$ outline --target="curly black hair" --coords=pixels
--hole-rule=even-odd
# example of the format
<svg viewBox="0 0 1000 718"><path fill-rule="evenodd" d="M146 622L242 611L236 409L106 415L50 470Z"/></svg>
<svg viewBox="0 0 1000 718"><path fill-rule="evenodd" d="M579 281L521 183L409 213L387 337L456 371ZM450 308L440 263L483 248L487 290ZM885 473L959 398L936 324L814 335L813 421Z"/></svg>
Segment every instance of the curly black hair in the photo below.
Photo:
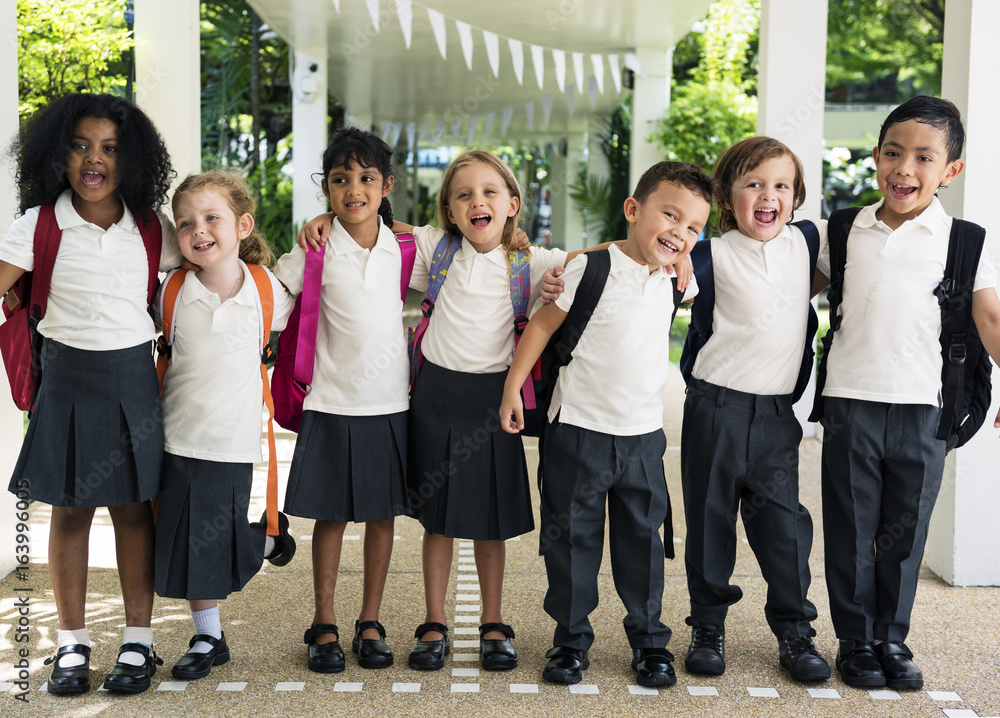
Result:
<svg viewBox="0 0 1000 718"><path fill-rule="evenodd" d="M117 189L127 207L134 215L148 209L159 209L166 201L171 181L175 175L166 146L152 122L137 106L120 97L107 94L79 93L61 97L37 112L23 124L10 149L17 166L16 180L20 193L20 211L22 215L28 208L54 202L69 185L66 170L70 143L81 118L107 119L115 123L118 129Z"/></svg>
<svg viewBox="0 0 1000 718"><path fill-rule="evenodd" d="M325 182L331 170L335 167L343 167L350 169L354 162L367 169L374 168L382 175L383 182L394 175L391 162L393 154L392 148L388 144L372 133L356 127L342 127L334 133L323 156L321 181ZM383 197L378 213L387 227L391 228L394 220L388 197Z"/></svg>

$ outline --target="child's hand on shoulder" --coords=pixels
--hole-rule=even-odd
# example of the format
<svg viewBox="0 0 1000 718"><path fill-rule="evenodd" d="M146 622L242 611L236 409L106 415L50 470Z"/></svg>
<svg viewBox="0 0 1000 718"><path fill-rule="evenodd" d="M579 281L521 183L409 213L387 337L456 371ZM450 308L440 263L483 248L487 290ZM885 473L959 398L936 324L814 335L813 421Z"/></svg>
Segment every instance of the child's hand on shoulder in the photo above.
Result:
<svg viewBox="0 0 1000 718"><path fill-rule="evenodd" d="M318 251L322 251L330 232L333 223L333 219L335 215L331 212L320 215L306 223L300 230L296 238L297 245L307 253L312 249Z"/></svg>
<svg viewBox="0 0 1000 718"><path fill-rule="evenodd" d="M667 267L668 274L675 274L677 278L677 286L678 290L682 291L686 290L689 285L694 274L693 269L693 265L689 256L686 256L677 263Z"/></svg>
<svg viewBox="0 0 1000 718"><path fill-rule="evenodd" d="M201 270L201 266L192 262L185 257L181 261L181 269L197 272Z"/></svg>
<svg viewBox="0 0 1000 718"><path fill-rule="evenodd" d="M531 242L527 234L519 227L515 227L513 235L513 240L515 249L520 250L526 250L531 247Z"/></svg>
<svg viewBox="0 0 1000 718"><path fill-rule="evenodd" d="M516 387L509 391L505 389L503 396L499 413L501 426L504 431L511 434L518 434L524 428L523 413L523 403L520 396L520 387Z"/></svg>
<svg viewBox="0 0 1000 718"><path fill-rule="evenodd" d="M543 275L542 282L541 300L545 304L555 301L564 290L564 282L559 278L565 271L565 267L554 267L548 271Z"/></svg>

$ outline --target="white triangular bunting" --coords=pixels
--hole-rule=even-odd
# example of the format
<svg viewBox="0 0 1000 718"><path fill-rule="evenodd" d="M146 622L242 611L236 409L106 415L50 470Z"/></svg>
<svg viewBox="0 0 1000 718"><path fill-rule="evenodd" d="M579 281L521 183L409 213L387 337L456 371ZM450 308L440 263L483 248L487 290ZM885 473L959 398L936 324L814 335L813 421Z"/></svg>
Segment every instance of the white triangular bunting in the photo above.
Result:
<svg viewBox="0 0 1000 718"><path fill-rule="evenodd" d="M634 53L626 53L624 62L625 66L630 69L638 76L644 78L647 76L643 69L638 56Z"/></svg>
<svg viewBox="0 0 1000 718"><path fill-rule="evenodd" d="M439 51L443 59L447 59L447 43L445 19L444 15L437 11L426 7L429 22L431 25Z"/></svg>
<svg viewBox="0 0 1000 718"><path fill-rule="evenodd" d="M403 126L403 122L398 122L393 124L392 128L392 132L389 144L394 149L397 147L402 130Z"/></svg>
<svg viewBox="0 0 1000 718"><path fill-rule="evenodd" d="M406 124L406 129L407 147L414 152L416 149L416 121L411 121Z"/></svg>
<svg viewBox="0 0 1000 718"><path fill-rule="evenodd" d="M332 0L332 3L335 9L338 14L340 13L340 0Z"/></svg>
<svg viewBox="0 0 1000 718"><path fill-rule="evenodd" d="M574 74L576 88L582 88L584 84L584 74L583 53L577 52L573 52L571 56Z"/></svg>
<svg viewBox="0 0 1000 718"><path fill-rule="evenodd" d="M502 110L501 123L501 137L505 138L510 124L513 117L514 107L507 107Z"/></svg>
<svg viewBox="0 0 1000 718"><path fill-rule="evenodd" d="M388 143L391 136L393 126L392 123L384 121L380 123L382 131L381 138L384 142Z"/></svg>
<svg viewBox="0 0 1000 718"><path fill-rule="evenodd" d="M485 120L484 135L487 141L489 141L493 127L495 123L496 117L496 112L490 112L485 116Z"/></svg>
<svg viewBox="0 0 1000 718"><path fill-rule="evenodd" d="M523 44L517 40L509 38L508 43L511 55L512 62L517 80L519 85L523 85L524 56L523 49Z"/></svg>
<svg viewBox="0 0 1000 718"><path fill-rule="evenodd" d="M534 123L534 102L532 101L525 102L525 106L527 121L528 131L533 133Z"/></svg>
<svg viewBox="0 0 1000 718"><path fill-rule="evenodd" d="M599 91L602 95L604 91L604 58L599 54L591 54L591 62L593 73Z"/></svg>
<svg viewBox="0 0 1000 718"><path fill-rule="evenodd" d="M539 89L543 89L544 67L544 48L537 45L531 45L530 48L532 60L537 82Z"/></svg>
<svg viewBox="0 0 1000 718"><path fill-rule="evenodd" d="M468 69L472 70L473 41L471 29L470 25L461 21L456 21L455 23L458 33L463 53Z"/></svg>
<svg viewBox="0 0 1000 718"><path fill-rule="evenodd" d="M571 84L566 86L565 94L567 103L569 110L569 114L571 118L574 114L575 102L575 91L576 89L574 85Z"/></svg>
<svg viewBox="0 0 1000 718"><path fill-rule="evenodd" d="M417 144L419 145L425 140L429 138L429 122L425 121L422 125L419 133L417 139Z"/></svg>
<svg viewBox="0 0 1000 718"><path fill-rule="evenodd" d="M366 3L372 23L374 26L376 33L380 31L379 21L380 13L380 0L366 0Z"/></svg>
<svg viewBox="0 0 1000 718"><path fill-rule="evenodd" d="M437 122L434 140L434 144L440 146L445 127L445 123L442 119Z"/></svg>
<svg viewBox="0 0 1000 718"><path fill-rule="evenodd" d="M608 64L611 74L612 81L614 86L616 95L621 93L622 86L621 67L619 63L619 56L616 54L608 55Z"/></svg>
<svg viewBox="0 0 1000 718"><path fill-rule="evenodd" d="M545 122L545 126L548 127L550 123L553 103L553 97L552 93L546 93L542 99L542 105Z"/></svg>
<svg viewBox="0 0 1000 718"><path fill-rule="evenodd" d="M478 117L474 115L469 118L469 124L468 135L466 144L469 146L473 145L475 134L477 122Z"/></svg>
<svg viewBox="0 0 1000 718"><path fill-rule="evenodd" d="M596 109L596 103L598 92L598 84L595 76L591 75L588 79L589 91L589 98L591 110Z"/></svg>
<svg viewBox="0 0 1000 718"><path fill-rule="evenodd" d="M557 85L561 93L565 90L566 72L566 59L564 51L553 49L552 53L556 75Z"/></svg>
<svg viewBox="0 0 1000 718"><path fill-rule="evenodd" d="M499 38L495 33L483 30L483 36L487 57L492 71L495 78L499 77L499 65L500 61L499 44Z"/></svg>
<svg viewBox="0 0 1000 718"><path fill-rule="evenodd" d="M409 49L411 45L412 35L412 22L413 18L412 9L412 0L395 0L396 4L397 13L403 35L406 48Z"/></svg>
<svg viewBox="0 0 1000 718"><path fill-rule="evenodd" d="M456 118L453 123L452 128L451 135L456 139L457 139L461 130L462 120L461 118Z"/></svg>

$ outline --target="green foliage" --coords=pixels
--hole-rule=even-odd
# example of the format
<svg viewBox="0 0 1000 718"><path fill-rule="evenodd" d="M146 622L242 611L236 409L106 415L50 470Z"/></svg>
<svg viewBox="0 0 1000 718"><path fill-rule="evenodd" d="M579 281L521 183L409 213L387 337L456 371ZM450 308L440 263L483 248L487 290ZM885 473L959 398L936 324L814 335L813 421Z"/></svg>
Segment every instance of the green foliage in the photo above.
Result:
<svg viewBox="0 0 1000 718"><path fill-rule="evenodd" d="M255 219L256 223L279 257L294 248L296 231L291 221L293 197L293 180L284 170L288 153L280 152L274 156L267 157L247 175L247 180L252 186L260 186L260 195Z"/></svg>
<svg viewBox="0 0 1000 718"><path fill-rule="evenodd" d="M704 23L703 50L701 60L692 77L695 82L728 84L741 90L755 92L756 86L756 55L760 18L760 0L718 0L711 5L708 16Z"/></svg>
<svg viewBox="0 0 1000 718"><path fill-rule="evenodd" d="M17 0L17 24L19 111L22 120L52 100L73 92L102 92L123 93L126 69L122 57L134 44L124 22L125 1L121 0Z"/></svg>
<svg viewBox="0 0 1000 718"><path fill-rule="evenodd" d="M826 86L833 91L834 99L841 101L854 100L886 102L897 102L916 94L939 95L941 84L941 62L943 54L943 32L945 0L829 0Z"/></svg>
<svg viewBox="0 0 1000 718"><path fill-rule="evenodd" d="M828 209L832 211L840 208L854 206L865 206L876 202L882 197L877 186L874 159L868 152L852 154L850 150L840 147L823 151L824 199Z"/></svg>

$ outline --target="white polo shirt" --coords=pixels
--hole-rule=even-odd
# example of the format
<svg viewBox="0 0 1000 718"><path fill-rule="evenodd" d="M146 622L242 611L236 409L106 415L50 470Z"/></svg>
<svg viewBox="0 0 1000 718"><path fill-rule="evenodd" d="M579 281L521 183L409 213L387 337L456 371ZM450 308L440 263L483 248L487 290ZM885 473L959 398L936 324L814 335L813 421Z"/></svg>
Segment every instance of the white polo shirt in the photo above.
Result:
<svg viewBox="0 0 1000 718"><path fill-rule="evenodd" d="M370 416L401 412L408 410L408 360L402 320L403 303L400 294L401 253L393 233L379 221L379 231L375 246L370 251L359 246L335 218L325 250L316 356L313 384L304 402L304 409L346 416ZM275 273L295 296L302 290L305 253L297 247L277 261Z"/></svg>
<svg viewBox="0 0 1000 718"><path fill-rule="evenodd" d="M260 318L257 310L256 285L244 263L240 262L244 275L243 285L235 295L223 302L200 282L195 272L187 272L174 319L174 342L161 396L166 451L179 456L222 462L261 462L261 414L263 403L260 363ZM294 300L269 271L274 298L272 331L282 331L294 306Z"/></svg>
<svg viewBox="0 0 1000 718"><path fill-rule="evenodd" d="M691 376L716 385L756 395L785 395L793 392L798 379L805 343L812 280L808 247L799 228L786 225L775 237L765 243L745 236L735 229L711 241L715 294L712 335L699 352ZM822 243L825 238L826 221L817 223Z"/></svg>
<svg viewBox="0 0 1000 718"><path fill-rule="evenodd" d="M148 261L143 241L133 217L126 207L121 219L106 230L83 219L72 206L72 189L66 189L56 201L55 216L62 236L53 271L46 314L38 328L43 336L78 349L94 351L116 350L132 347L155 339L157 332L148 311ZM40 209L36 207L28 210L14 222L0 244L0 260L29 271L34 269L33 240ZM180 265L181 257L173 224L164 214L158 212L163 236L159 270L167 271Z"/></svg>
<svg viewBox="0 0 1000 718"><path fill-rule="evenodd" d="M568 365L561 368L547 417L552 421L558 413L560 422L603 433L621 436L639 435L662 429L662 395L667 383L669 360L669 330L674 307L672 278L662 267L650 273L647 266L636 262L614 245L610 247L611 269L603 293ZM565 312L570 308L587 262L587 254L582 254L571 260L563 277L565 289L555 304ZM685 299L692 299L698 291L693 279L685 294Z"/></svg>
<svg viewBox="0 0 1000 718"><path fill-rule="evenodd" d="M829 357L824 395L889 403L939 405L942 363L940 342L941 312L934 291L943 278L952 221L936 198L918 217L907 221L894 231L875 217L881 202L862 209L855 220L848 242L840 329L835 333ZM995 286L997 275L991 259L984 248L975 278L974 291ZM817 267L828 277L830 273L829 244L824 242Z"/></svg>
<svg viewBox="0 0 1000 718"><path fill-rule="evenodd" d="M502 248L498 247L489 252L480 253L464 238L448 270L422 343L422 351L427 361L451 370L472 373L495 373L505 371L510 365L514 348L514 315L510 289L508 260ZM420 291L426 291L431 258L445 231L428 226L414 228L418 249L411 287ZM551 268L565 265L566 253L562 250L531 247L529 311L541 294L542 276Z"/></svg>

